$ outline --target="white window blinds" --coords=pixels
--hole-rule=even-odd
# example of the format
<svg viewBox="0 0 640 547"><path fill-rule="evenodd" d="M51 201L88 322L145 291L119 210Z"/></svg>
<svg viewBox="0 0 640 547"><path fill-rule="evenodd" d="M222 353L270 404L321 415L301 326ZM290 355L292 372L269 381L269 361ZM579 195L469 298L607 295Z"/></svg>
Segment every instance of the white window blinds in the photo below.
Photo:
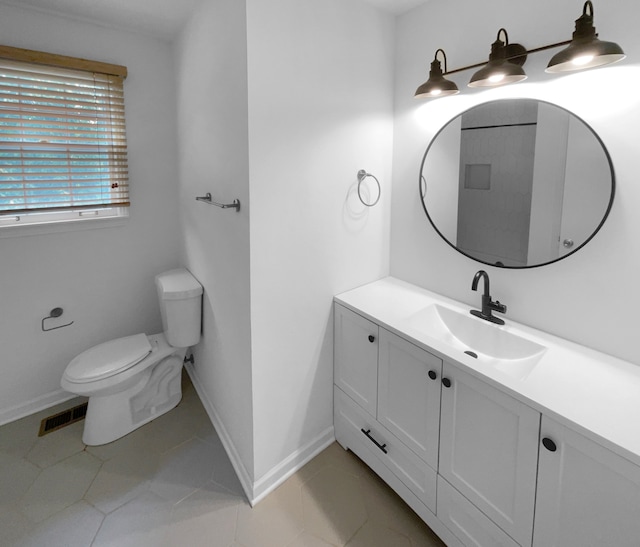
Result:
<svg viewBox="0 0 640 547"><path fill-rule="evenodd" d="M129 193L123 87L123 75L106 74L90 70L80 70L9 59L0 59L0 215L18 215L39 212L69 211L129 206Z"/></svg>

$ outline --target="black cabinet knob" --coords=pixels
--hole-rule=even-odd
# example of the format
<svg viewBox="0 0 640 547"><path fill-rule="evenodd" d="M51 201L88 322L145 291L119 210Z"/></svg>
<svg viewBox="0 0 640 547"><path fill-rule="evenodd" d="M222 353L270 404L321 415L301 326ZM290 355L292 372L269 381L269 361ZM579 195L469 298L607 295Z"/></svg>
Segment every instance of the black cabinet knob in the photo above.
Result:
<svg viewBox="0 0 640 547"><path fill-rule="evenodd" d="M368 338L369 342L373 343L375 340L375 336L371 335L369 335Z"/></svg>
<svg viewBox="0 0 640 547"><path fill-rule="evenodd" d="M551 452L555 452L557 450L557 446L555 442L551 439L546 437L542 439L542 443L545 448Z"/></svg>
<svg viewBox="0 0 640 547"><path fill-rule="evenodd" d="M451 380L448 378L444 378L442 379L442 383L446 388L450 388L452 384Z"/></svg>
<svg viewBox="0 0 640 547"><path fill-rule="evenodd" d="M432 370L431 369L428 373L429 378L432 380L436 380L437 376L436 372Z"/></svg>

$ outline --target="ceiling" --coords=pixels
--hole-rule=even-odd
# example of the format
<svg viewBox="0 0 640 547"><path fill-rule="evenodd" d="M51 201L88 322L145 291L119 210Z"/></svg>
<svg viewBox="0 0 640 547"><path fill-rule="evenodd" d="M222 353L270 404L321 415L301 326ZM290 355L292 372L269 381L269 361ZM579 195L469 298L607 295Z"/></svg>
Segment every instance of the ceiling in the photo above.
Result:
<svg viewBox="0 0 640 547"><path fill-rule="evenodd" d="M180 30L194 8L200 4L201 0L1 0L1 3L18 6L22 8L30 8L48 13L60 13L73 18L108 26L121 28L151 34L161 38L171 38Z"/></svg>
<svg viewBox="0 0 640 547"><path fill-rule="evenodd" d="M189 15L202 0L0 0L0 3L30 8L49 13L61 13L67 16L104 25L117 27L151 34L161 38L169 39L179 31L187 20ZM429 0L363 0L382 10L395 14L401 14Z"/></svg>

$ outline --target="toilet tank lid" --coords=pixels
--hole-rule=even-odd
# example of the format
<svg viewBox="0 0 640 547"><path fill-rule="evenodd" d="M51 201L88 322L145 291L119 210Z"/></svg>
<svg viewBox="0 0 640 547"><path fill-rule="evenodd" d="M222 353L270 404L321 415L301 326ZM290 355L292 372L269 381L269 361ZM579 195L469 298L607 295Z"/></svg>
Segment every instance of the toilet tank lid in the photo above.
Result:
<svg viewBox="0 0 640 547"><path fill-rule="evenodd" d="M160 297L167 300L174 300L194 297L203 294L203 287L187 269L181 268L158 274L155 278Z"/></svg>
<svg viewBox="0 0 640 547"><path fill-rule="evenodd" d="M108 377L127 369L141 361L151 353L152 348L146 335L142 333L109 341L93 347L76 356L69 364L64 373L65 377L70 381L79 383L92 381Z"/></svg>

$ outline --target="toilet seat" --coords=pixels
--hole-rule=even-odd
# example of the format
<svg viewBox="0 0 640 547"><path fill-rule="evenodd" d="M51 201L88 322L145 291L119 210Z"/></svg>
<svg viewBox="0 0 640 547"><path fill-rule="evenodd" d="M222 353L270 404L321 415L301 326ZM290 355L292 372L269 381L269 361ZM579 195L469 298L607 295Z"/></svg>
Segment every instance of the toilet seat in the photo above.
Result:
<svg viewBox="0 0 640 547"><path fill-rule="evenodd" d="M71 361L64 372L64 377L69 381L75 383L87 383L106 378L122 372L132 367L144 359L153 351L146 334L142 333L109 341L93 347L80 354Z"/></svg>

